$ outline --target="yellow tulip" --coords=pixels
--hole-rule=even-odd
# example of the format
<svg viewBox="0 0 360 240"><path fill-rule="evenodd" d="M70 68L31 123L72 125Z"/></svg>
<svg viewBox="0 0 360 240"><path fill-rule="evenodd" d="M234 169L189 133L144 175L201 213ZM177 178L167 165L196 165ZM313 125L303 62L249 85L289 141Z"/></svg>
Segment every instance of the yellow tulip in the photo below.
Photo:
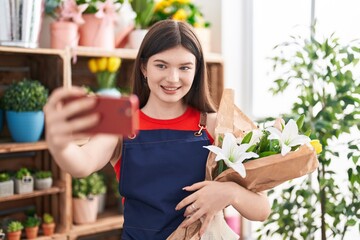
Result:
<svg viewBox="0 0 360 240"><path fill-rule="evenodd" d="M108 57L108 61L107 70L110 72L116 72L119 68L121 64L121 58L115 57L110 57L109 59Z"/></svg>
<svg viewBox="0 0 360 240"><path fill-rule="evenodd" d="M187 14L185 10L181 8L180 9L176 11L172 18L175 20L183 21L187 19Z"/></svg>
<svg viewBox="0 0 360 240"><path fill-rule="evenodd" d="M101 57L103 58L98 58L97 61L97 65L98 71L105 71L107 69L108 59L105 57Z"/></svg>
<svg viewBox="0 0 360 240"><path fill-rule="evenodd" d="M177 0L178 3L183 4L189 4L190 2L190 0Z"/></svg>
<svg viewBox="0 0 360 240"><path fill-rule="evenodd" d="M96 73L98 69L97 70L97 66L96 59L93 58L88 61L88 66L89 70L93 73Z"/></svg>
<svg viewBox="0 0 360 240"><path fill-rule="evenodd" d="M316 140L311 140L310 143L312 145L316 152L318 154L322 152L322 145L319 141L318 139L314 139Z"/></svg>

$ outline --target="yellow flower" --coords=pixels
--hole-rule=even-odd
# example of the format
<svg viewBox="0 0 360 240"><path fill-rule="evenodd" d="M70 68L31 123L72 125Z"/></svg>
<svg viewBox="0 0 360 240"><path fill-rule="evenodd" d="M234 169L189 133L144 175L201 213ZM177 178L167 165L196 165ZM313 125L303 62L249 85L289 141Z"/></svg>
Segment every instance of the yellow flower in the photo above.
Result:
<svg viewBox="0 0 360 240"><path fill-rule="evenodd" d="M172 18L175 20L183 21L187 19L187 14L185 10L181 8L180 9L176 11Z"/></svg>
<svg viewBox="0 0 360 240"><path fill-rule="evenodd" d="M316 152L318 154L322 152L322 145L319 141L318 139L314 139L316 140L311 140L310 143L312 145Z"/></svg>
<svg viewBox="0 0 360 240"><path fill-rule="evenodd" d="M190 0L177 0L178 3L182 4L186 4L190 3Z"/></svg>
<svg viewBox="0 0 360 240"><path fill-rule="evenodd" d="M97 61L97 65L98 71L105 71L107 69L107 65L108 59L105 57L101 57L103 58L98 58Z"/></svg>
<svg viewBox="0 0 360 240"><path fill-rule="evenodd" d="M115 57L110 57L108 60L107 70L110 72L116 72L119 68L121 64L121 58Z"/></svg>
<svg viewBox="0 0 360 240"><path fill-rule="evenodd" d="M96 59L93 58L89 60L88 63L89 70L93 73L96 73L98 69L97 70L97 66Z"/></svg>

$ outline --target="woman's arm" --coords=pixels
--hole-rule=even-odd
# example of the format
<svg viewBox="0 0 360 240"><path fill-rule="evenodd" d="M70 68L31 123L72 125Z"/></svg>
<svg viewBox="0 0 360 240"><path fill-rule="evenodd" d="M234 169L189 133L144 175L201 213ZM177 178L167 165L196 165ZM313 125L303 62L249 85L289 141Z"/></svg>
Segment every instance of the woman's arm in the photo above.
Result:
<svg viewBox="0 0 360 240"><path fill-rule="evenodd" d="M98 123L99 117L96 113L82 117L72 118L74 116L89 109L93 108L96 103L94 98L86 98L66 104L63 103L66 98L74 96L82 96L86 94L83 89L78 87L73 87L70 89L60 88L55 90L49 98L48 102L44 108L46 129L46 142L51 153L58 165L65 171L76 177L84 177L102 168L110 159L118 142L117 136L103 135L98 135L91 137L87 143L80 147L73 140L88 137L82 134L76 134L87 128L91 127Z"/></svg>

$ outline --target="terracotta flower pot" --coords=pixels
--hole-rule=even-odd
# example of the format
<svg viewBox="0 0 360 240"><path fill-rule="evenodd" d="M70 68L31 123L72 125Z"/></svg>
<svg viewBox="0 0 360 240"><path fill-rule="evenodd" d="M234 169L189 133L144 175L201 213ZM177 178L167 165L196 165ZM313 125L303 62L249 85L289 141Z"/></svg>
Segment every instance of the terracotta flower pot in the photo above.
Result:
<svg viewBox="0 0 360 240"><path fill-rule="evenodd" d="M100 19L96 17L95 18L95 14L84 14L82 19L86 20L84 24L80 25L79 29L80 37L79 45L84 46L104 48L103 49L111 50L115 48L115 35L114 24L112 21L105 19Z"/></svg>
<svg viewBox="0 0 360 240"><path fill-rule="evenodd" d="M52 236L54 233L56 224L54 223L49 223L47 224L43 223L42 226L43 234L46 236Z"/></svg>
<svg viewBox="0 0 360 240"><path fill-rule="evenodd" d="M5 235L7 235L7 239L10 240L20 240L21 235L21 231L17 231L15 232L9 232Z"/></svg>
<svg viewBox="0 0 360 240"><path fill-rule="evenodd" d="M53 22L50 26L51 36L51 48L59 49L63 49L68 46L74 48L78 46L79 37L78 34L78 25L72 22L59 21L55 21L57 22Z"/></svg>
<svg viewBox="0 0 360 240"><path fill-rule="evenodd" d="M26 235L27 239L33 239L37 238L38 234L38 231L39 227L37 226L35 227L29 227L25 228Z"/></svg>

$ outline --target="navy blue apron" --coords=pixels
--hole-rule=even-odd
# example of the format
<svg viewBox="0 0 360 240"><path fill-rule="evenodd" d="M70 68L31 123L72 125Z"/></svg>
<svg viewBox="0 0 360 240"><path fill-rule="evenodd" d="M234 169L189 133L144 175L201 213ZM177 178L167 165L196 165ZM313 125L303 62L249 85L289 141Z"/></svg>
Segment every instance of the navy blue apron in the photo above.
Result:
<svg viewBox="0 0 360 240"><path fill-rule="evenodd" d="M192 193L182 190L183 187L205 180L205 167L208 154L208 150L202 147L209 145L210 141L205 133L200 136L195 136L194 131L176 130L162 130L141 130L135 139L130 139L124 140L122 154L120 181L119 188L121 195L125 197L124 213L123 240L164 240L177 228L184 219L184 215L185 208L178 211L175 210L176 204Z"/></svg>

